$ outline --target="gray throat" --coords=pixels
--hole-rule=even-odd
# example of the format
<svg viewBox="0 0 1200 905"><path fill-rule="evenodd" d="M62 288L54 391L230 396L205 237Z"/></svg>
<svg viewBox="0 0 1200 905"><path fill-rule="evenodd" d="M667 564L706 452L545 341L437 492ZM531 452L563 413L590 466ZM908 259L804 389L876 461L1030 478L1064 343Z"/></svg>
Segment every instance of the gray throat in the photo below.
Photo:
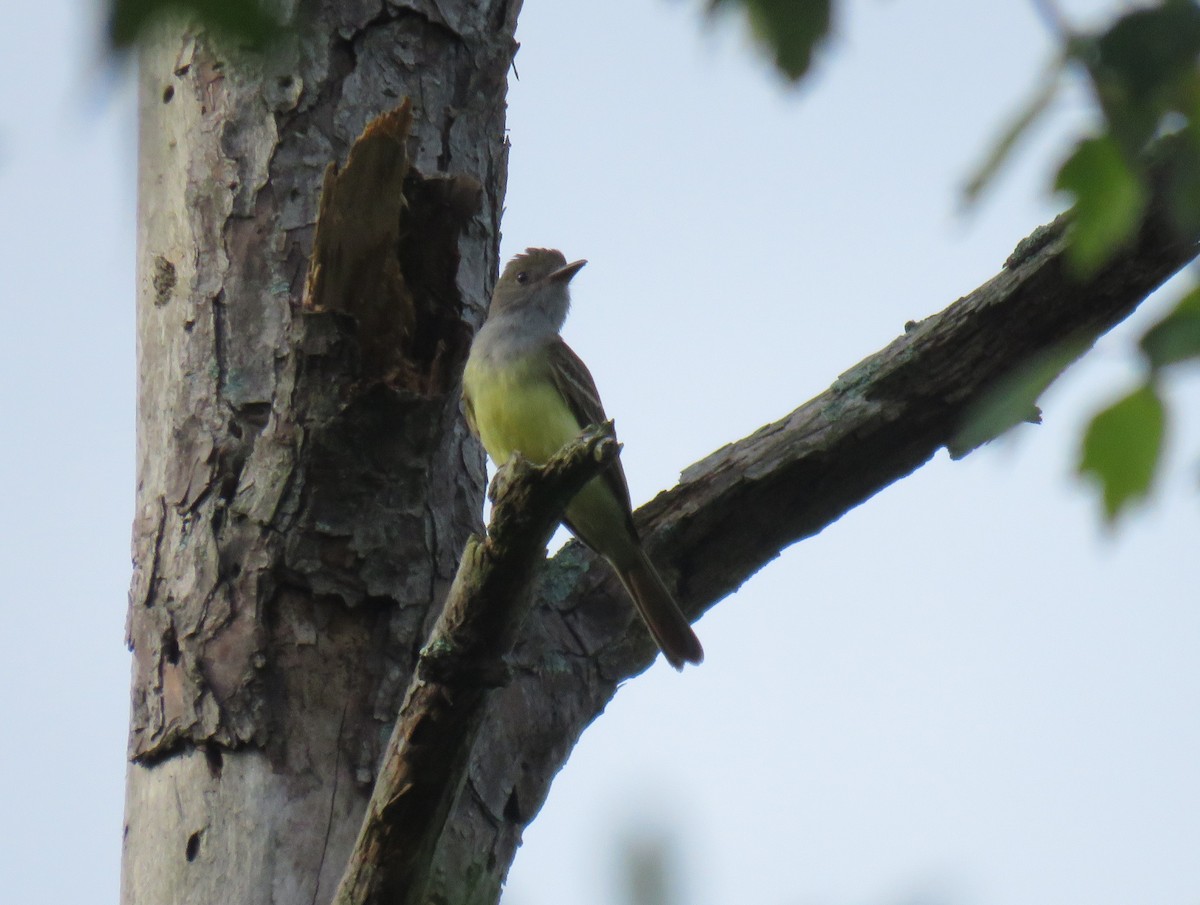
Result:
<svg viewBox="0 0 1200 905"><path fill-rule="evenodd" d="M533 309L525 308L516 310L500 312L488 318L472 345L471 356L489 364L496 364L522 357L552 342L558 336L558 327L543 313Z"/></svg>

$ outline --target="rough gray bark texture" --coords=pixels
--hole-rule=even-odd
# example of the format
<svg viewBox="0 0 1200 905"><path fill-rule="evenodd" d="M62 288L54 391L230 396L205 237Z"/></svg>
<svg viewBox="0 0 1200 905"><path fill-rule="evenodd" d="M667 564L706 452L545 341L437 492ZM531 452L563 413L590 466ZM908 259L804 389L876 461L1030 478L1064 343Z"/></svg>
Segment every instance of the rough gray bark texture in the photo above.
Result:
<svg viewBox="0 0 1200 905"><path fill-rule="evenodd" d="M383 748L427 634L482 506L483 460L459 418L457 376L495 274L505 158L503 96L518 0L328 0L315 11L316 23L272 62L228 58L205 35L165 29L146 47L141 64L138 495L129 624L134 671L122 895L127 903L325 903L331 900L360 827ZM1152 211L1135 244L1093 279L1077 283L1064 268L1060 227L1037 234L994 280L841 376L825 394L698 464L639 514L652 556L688 611L698 615L791 543L813 533L952 442L970 405L1016 365L1065 341L1087 343L1125 316L1158 284L1196 254L1195 237L1177 238ZM509 680L485 697L480 725L462 737L466 776L423 874L428 902L494 903L521 836L578 737L624 679L648 666L654 649L608 568L573 544L541 571L534 611L516 643ZM378 182L354 180L354 159L379 173ZM310 275L313 244L326 252Z"/></svg>
<svg viewBox="0 0 1200 905"><path fill-rule="evenodd" d="M124 903L320 903L331 898L360 825L374 773L424 636L482 508L483 458L459 417L457 381L472 329L482 315L495 270L505 173L504 96L519 0L344 2L310 3L313 21L274 58L230 55L203 32L165 27L146 44L140 59L138 486L128 632L134 663L122 894ZM406 201L398 203L393 185L379 185L363 214L426 208L440 174L460 175L484 193L463 227L431 229L427 220L377 251L382 272L350 296L301 308L322 183L329 163L343 163L365 125L412 97ZM387 337L401 354L380 355L364 334ZM381 287L408 287L381 300Z"/></svg>

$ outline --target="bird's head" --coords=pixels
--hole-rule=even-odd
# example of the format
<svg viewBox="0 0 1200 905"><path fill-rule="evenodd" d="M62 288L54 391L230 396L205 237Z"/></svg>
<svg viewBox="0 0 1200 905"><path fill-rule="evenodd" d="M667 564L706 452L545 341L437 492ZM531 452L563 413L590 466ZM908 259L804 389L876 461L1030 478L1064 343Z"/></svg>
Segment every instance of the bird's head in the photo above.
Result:
<svg viewBox="0 0 1200 905"><path fill-rule="evenodd" d="M490 314L495 315L510 311L525 310L537 311L545 315L557 329L561 329L569 309L569 283L574 276L587 262L581 259L568 264L563 254L555 249L530 248L509 261L495 286Z"/></svg>

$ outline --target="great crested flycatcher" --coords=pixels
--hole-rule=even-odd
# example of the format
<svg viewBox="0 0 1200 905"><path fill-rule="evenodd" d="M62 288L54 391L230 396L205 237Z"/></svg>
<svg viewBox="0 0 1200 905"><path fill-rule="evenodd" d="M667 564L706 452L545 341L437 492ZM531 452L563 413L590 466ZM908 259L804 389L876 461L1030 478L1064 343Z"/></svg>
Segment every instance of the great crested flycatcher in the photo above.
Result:
<svg viewBox="0 0 1200 905"><path fill-rule="evenodd" d="M511 259L496 285L487 319L475 338L465 368L463 392L467 422L497 466L504 465L515 452L536 464L544 463L588 426L607 420L595 384L585 365L559 336L570 306L568 283L587 261L568 262L558 250L531 248ZM645 553L634 524L626 479L619 459L602 474L590 481L566 507L564 522L576 537L605 558L614 568L663 654L675 669L703 660L701 644Z"/></svg>

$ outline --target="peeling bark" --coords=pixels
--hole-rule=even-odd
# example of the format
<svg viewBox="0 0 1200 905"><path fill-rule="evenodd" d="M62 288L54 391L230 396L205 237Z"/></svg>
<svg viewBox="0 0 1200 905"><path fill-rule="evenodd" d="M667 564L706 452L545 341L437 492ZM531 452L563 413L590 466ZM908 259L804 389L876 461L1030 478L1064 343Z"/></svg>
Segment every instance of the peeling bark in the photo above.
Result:
<svg viewBox="0 0 1200 905"><path fill-rule="evenodd" d="M313 20L273 58L232 57L204 32L165 26L145 45L140 58L140 133L138 340L138 482L128 634L134 665L122 894L123 902L328 902L344 867L422 638L443 599L467 535L478 529L485 467L459 416L458 373L494 280L505 172L504 93L519 2L310 3ZM378 272L328 272L316 279L308 309L301 304L326 168L343 162L341 194L377 220L350 224L378 243L355 259L373 261ZM391 168L393 181L346 180L353 143L380 114L388 114L359 147L359 162ZM326 240L349 234L331 215Z"/></svg>

